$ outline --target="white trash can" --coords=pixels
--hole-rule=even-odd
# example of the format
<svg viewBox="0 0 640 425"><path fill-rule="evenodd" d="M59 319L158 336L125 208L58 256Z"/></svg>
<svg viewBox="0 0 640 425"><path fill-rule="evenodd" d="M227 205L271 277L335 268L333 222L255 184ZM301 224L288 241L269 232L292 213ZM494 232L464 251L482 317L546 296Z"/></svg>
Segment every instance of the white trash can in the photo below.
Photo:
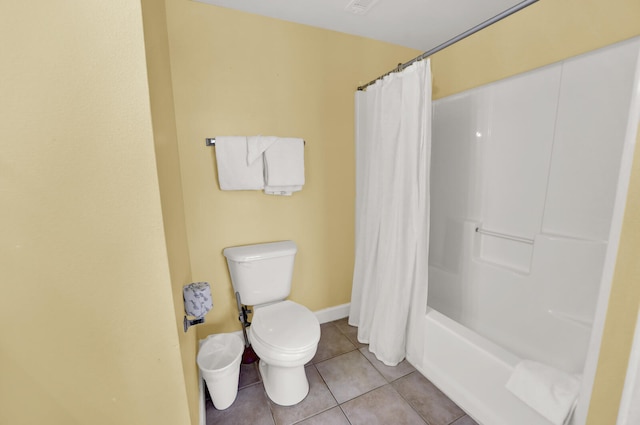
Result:
<svg viewBox="0 0 640 425"><path fill-rule="evenodd" d="M206 382L209 393L215 408L222 411L232 405L237 396L240 366L243 352L245 347L242 339L234 334L228 333L226 334L218 334L209 336L201 345L197 358L197 363L203 377Z"/></svg>

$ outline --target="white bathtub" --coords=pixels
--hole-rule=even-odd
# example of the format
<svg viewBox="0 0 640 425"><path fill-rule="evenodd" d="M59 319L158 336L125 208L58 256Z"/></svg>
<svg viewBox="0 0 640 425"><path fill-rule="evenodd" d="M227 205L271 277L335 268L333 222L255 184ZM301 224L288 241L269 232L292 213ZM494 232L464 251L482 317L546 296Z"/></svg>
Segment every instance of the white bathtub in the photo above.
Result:
<svg viewBox="0 0 640 425"><path fill-rule="evenodd" d="M425 317L424 328L424 354L421 362L413 362L416 368L481 425L549 425L549 422L506 390L505 385L513 369L520 359L518 357L452 320L435 310L429 309Z"/></svg>

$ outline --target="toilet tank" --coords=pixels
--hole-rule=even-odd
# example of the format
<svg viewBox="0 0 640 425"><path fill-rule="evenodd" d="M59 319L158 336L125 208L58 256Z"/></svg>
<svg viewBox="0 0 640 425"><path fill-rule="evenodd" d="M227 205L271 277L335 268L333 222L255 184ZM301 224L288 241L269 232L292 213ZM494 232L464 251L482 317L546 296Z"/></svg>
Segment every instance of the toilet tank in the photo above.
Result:
<svg viewBox="0 0 640 425"><path fill-rule="evenodd" d="M223 253L226 258L234 290L240 294L242 304L249 305L258 305L283 300L287 298L290 292L295 254L298 250L293 240L260 244L224 248Z"/></svg>

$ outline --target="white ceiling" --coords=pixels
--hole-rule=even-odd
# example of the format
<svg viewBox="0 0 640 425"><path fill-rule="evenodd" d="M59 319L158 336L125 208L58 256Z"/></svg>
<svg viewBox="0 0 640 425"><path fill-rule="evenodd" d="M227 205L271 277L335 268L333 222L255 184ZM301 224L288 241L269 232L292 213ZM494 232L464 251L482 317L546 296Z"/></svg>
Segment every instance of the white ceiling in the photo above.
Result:
<svg viewBox="0 0 640 425"><path fill-rule="evenodd" d="M195 0L201 2L261 15L375 39L425 51L429 50L509 8L524 0L378 0L368 12L362 15L354 14L345 10L351 0ZM369 4L372 0L356 0Z"/></svg>

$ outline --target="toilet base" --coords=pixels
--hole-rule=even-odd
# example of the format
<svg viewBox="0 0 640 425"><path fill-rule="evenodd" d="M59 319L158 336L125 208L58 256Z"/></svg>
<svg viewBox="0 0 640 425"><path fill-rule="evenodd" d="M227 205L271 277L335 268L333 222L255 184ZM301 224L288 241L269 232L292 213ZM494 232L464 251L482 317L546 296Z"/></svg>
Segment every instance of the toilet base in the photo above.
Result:
<svg viewBox="0 0 640 425"><path fill-rule="evenodd" d="M267 395L275 403L282 406L292 406L302 401L307 395L309 391L309 384L306 375L304 365L293 367L284 367L271 365L266 363L261 359L259 362L259 369Z"/></svg>

